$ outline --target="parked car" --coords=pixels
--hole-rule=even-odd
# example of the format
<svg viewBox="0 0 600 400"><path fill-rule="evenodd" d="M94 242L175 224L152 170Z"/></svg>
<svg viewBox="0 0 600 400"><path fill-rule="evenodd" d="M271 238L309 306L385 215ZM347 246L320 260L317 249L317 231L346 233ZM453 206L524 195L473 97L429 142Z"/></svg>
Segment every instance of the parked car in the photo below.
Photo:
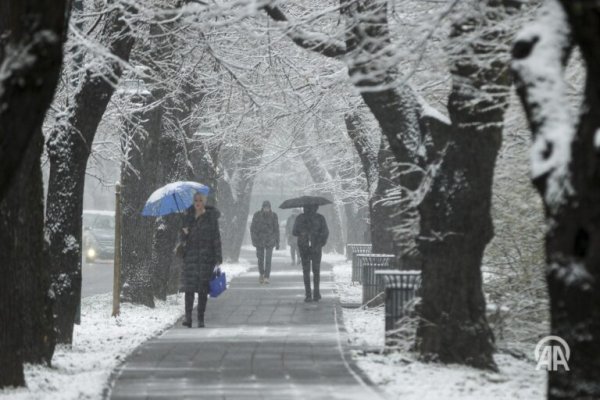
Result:
<svg viewBox="0 0 600 400"><path fill-rule="evenodd" d="M113 259L114 255L115 227L115 215L113 211L95 210L83 210L83 233L82 238L83 248L83 252L86 262L92 263L99 259Z"/></svg>

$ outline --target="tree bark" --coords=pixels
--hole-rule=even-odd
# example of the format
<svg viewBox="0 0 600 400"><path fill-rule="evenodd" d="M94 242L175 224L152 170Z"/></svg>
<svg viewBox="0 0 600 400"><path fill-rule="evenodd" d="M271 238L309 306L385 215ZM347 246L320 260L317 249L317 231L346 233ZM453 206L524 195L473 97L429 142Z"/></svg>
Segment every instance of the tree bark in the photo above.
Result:
<svg viewBox="0 0 600 400"><path fill-rule="evenodd" d="M546 276L550 298L551 334L562 338L570 348L569 371L561 366L549 372L548 399L600 399L600 285L600 153L598 149L598 132L600 128L600 82L598 78L600 70L600 6L596 2L576 1L548 1L539 18L527 32L519 36L513 49L513 67L517 80L517 90L525 108L533 135L532 162L532 181L543 199L548 225L545 241L546 261ZM578 46L584 61L587 75L580 112L574 115L569 111L564 70L574 45ZM545 65L541 71L539 65Z"/></svg>
<svg viewBox="0 0 600 400"><path fill-rule="evenodd" d="M123 150L127 161L122 165L121 172L122 193L121 197L122 207L122 277L123 287L122 294L124 301L154 307L154 293L152 281L152 242L155 222L153 218L145 217L140 215L149 196L157 187L156 167L159 159L160 147L162 112L162 107L155 103L147 106L147 110L134 117L134 124L126 123L125 131L126 143ZM146 99L149 104L152 99Z"/></svg>
<svg viewBox="0 0 600 400"><path fill-rule="evenodd" d="M398 241L394 232L398 227L408 222L414 224L414 220L406 221L406 215L399 214L399 208L392 204L387 200L389 192L393 190L397 187L397 179L394 173L395 158L390 149L388 141L386 137L382 137L378 154L378 160L379 172L375 190L369 201L371 213L371 227L372 249L373 253L380 254L391 254L396 255L396 262L401 266L415 264L403 260L404 247L408 248L414 238L408 237L406 241ZM412 268L416 269L420 268L420 266L412 265Z"/></svg>
<svg viewBox="0 0 600 400"><path fill-rule="evenodd" d="M43 147L43 137L41 133L34 138L26 152L15 179L20 183L9 188L5 198L0 204L0 267L2 271L2 288L0 288L0 316L2 321L6 321L0 329L0 357L3 361L0 367L0 388L9 385L23 385L22 362L39 363L50 363L54 347L53 325L49 276L42 259L45 247L43 233L44 216L43 211L43 186L40 161Z"/></svg>
<svg viewBox="0 0 600 400"><path fill-rule="evenodd" d="M250 147L242 150L238 160L234 161L234 164L229 171L227 179L221 177L218 184L219 189L218 196L220 209L222 213L223 223L221 226L223 250L224 259L234 262L238 261L250 211L250 201L256 174L251 170L260 164L261 157L264 149L262 147L254 148ZM235 157L234 154L229 157ZM224 158L229 155L224 155Z"/></svg>
<svg viewBox="0 0 600 400"><path fill-rule="evenodd" d="M14 177L19 172L19 167L32 140L41 133L41 127L47 110L51 103L58 80L62 61L63 42L68 24L69 0L61 0L43 4L36 0L5 0L0 3L0 34L4 35L0 40L0 67L2 78L0 82L0 102L3 106L0 110L0 201L4 197Z"/></svg>
<svg viewBox="0 0 600 400"><path fill-rule="evenodd" d="M152 251L152 277L154 293L158 299L165 300L169 283L171 265L173 260L173 252L181 225L181 215L167 215L156 220L155 224ZM160 148L158 164L158 186L177 181L188 180L192 174L187 162L187 151L184 142L183 132L176 132L171 129L165 129L160 139Z"/></svg>
<svg viewBox="0 0 600 400"><path fill-rule="evenodd" d="M58 343L71 343L74 322L81 295L81 245L83 198L85 177L87 163L96 131L120 77L123 69L118 61L107 61L106 70L98 71L96 66L87 70L82 83L75 94L64 118L57 121L49 136L47 144L50 168L47 199L46 222L46 230L49 241L49 262L52 273L53 290L56 297L54 309L57 337ZM123 19L122 9L118 8L108 14L101 36L101 40L112 54L121 60L128 61L134 39L129 34L129 27Z"/></svg>
<svg viewBox="0 0 600 400"><path fill-rule="evenodd" d="M450 53L453 83L448 102L448 109L453 126L445 139L442 131L433 136L438 165L419 209L421 217L421 230L418 242L420 253L424 255L421 318L418 334L422 355L431 355L447 363L455 362L471 365L480 368L497 369L492 355L495 349L493 335L486 319L486 306L482 288L481 265L485 248L494 235L491 213L491 200L494 169L497 155L501 145L504 116L512 83L508 71L508 55L504 49L509 33L492 25L502 21L510 10L496 2L488 2L486 10L461 11L461 17L452 26L451 41L463 43L459 51ZM464 46L468 38L472 39L470 45Z"/></svg>
<svg viewBox="0 0 600 400"><path fill-rule="evenodd" d="M372 211L370 199L374 191L374 188L378 179L378 166L377 151L370 142L363 122L358 112L347 113L344 117L347 133L352 142L360 161L361 170L365 178L366 187L364 188L366 197L366 202L362 204L356 201L345 201L345 205L347 224L347 243L368 243L371 238L370 230L375 227L369 222ZM350 168L345 168L345 171L340 171L340 175L344 181L354 179L352 175L357 174ZM344 191L349 190L343 187Z"/></svg>
<svg viewBox="0 0 600 400"><path fill-rule="evenodd" d="M41 196L42 184L39 164L43 139L41 128L44 117L53 97L61 66L63 41L67 27L69 2L65 0L43 5L33 0L8 0L0 3L0 69L3 77L0 81L0 148L0 244L0 349L0 388L25 385L22 365L24 358L33 362L50 359L53 351L52 329L47 329L46 312L48 288L41 262L43 247L43 214ZM24 295L32 289L25 282L30 281L37 292L28 298ZM25 311L40 314L32 316L31 321L23 321ZM48 334L46 341L37 334ZM31 205L30 211L25 209L25 205ZM31 256L23 261L24 254Z"/></svg>
<svg viewBox="0 0 600 400"><path fill-rule="evenodd" d="M8 214L12 216L13 236L12 245L14 263L20 266L21 274L21 289L23 293L23 357L25 362L32 363L45 363L50 364L54 350L55 342L52 307L53 301L51 289L50 275L45 262L47 254L47 247L44 238L44 221L43 184L40 158L43 151L43 136L39 135L32 141L17 177L19 184L10 189L9 194L5 200L5 204L9 207Z"/></svg>

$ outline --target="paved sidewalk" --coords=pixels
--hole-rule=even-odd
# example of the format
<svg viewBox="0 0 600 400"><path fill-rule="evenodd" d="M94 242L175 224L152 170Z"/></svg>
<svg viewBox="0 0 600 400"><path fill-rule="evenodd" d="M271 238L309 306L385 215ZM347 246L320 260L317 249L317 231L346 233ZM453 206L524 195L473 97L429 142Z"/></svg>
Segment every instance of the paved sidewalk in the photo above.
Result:
<svg viewBox="0 0 600 400"><path fill-rule="evenodd" d="M331 267L324 263L322 267L322 300L318 303L305 304L300 266L289 266L289 258L275 255L270 285L259 285L256 267L235 279L229 289L217 299L209 299L206 318L206 329L197 328L194 314L194 328L181 327L181 320L175 327L140 347L128 359L116 380L112 393L112 399L304 399L379 399L378 394L363 381L344 356L338 329L339 307L333 293Z"/></svg>

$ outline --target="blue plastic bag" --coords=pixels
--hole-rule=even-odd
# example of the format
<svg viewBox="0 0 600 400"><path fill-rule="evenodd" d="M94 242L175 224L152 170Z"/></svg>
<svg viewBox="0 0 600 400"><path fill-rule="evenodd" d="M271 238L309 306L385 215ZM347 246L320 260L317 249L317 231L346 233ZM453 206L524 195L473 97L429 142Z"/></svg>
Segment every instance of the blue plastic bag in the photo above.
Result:
<svg viewBox="0 0 600 400"><path fill-rule="evenodd" d="M227 289L226 274L219 269L213 274L209 282L209 294L211 298L216 298Z"/></svg>

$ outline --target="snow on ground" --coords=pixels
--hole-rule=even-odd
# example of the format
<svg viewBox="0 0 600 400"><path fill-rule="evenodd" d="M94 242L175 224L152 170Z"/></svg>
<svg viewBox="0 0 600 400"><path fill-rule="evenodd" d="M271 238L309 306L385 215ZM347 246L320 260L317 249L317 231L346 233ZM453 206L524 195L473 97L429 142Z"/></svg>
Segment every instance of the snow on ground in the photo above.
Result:
<svg viewBox="0 0 600 400"><path fill-rule="evenodd" d="M355 362L380 389L390 398L408 400L434 400L445 399L486 400L523 399L530 400L545 399L546 373L535 369L535 363L528 360L521 360L507 354L496 354L495 359L501 372L494 373L458 365L446 365L435 363L425 363L418 360L418 355L408 350L411 346L412 340L407 340L399 346L402 350L385 354L381 353L384 343L384 310L382 306L369 309L355 308L343 308L343 316L349 345L354 348L352 352ZM327 256L323 259L332 264L335 283L342 305L349 303L358 303L361 299L361 285L351 283L351 262L337 256L331 257Z"/></svg>
<svg viewBox="0 0 600 400"><path fill-rule="evenodd" d="M101 399L111 373L134 349L147 340L156 336L173 325L184 313L183 294L172 295L165 301L157 301L154 310L144 306L125 303L121 304L121 315L117 318L112 318L112 293L106 293L82 299L81 310L81 325L75 326L73 343L72 347L58 346L54 354L51 368L37 365L26 365L25 369L27 388L0 390L0 400L60 400ZM228 281L244 272L250 267L250 263L242 259L239 264L222 264L222 270L226 272Z"/></svg>

